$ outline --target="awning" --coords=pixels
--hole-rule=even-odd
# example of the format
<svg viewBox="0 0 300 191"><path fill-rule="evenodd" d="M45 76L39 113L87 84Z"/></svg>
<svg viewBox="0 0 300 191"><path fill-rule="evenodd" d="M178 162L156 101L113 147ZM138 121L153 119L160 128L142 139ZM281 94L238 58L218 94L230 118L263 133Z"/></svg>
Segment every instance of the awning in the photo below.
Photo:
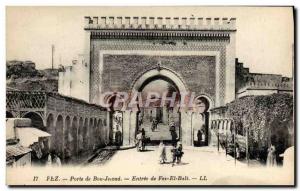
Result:
<svg viewBox="0 0 300 191"><path fill-rule="evenodd" d="M39 140L40 137L49 137L52 135L46 132L33 127L23 127L21 128L15 128L17 129L17 133L18 137L20 140L20 144L25 147L28 147Z"/></svg>
<svg viewBox="0 0 300 191"><path fill-rule="evenodd" d="M30 148L23 147L23 146L19 144L14 144L16 145L7 145L6 148L6 158L14 157L18 156L23 155L32 151Z"/></svg>

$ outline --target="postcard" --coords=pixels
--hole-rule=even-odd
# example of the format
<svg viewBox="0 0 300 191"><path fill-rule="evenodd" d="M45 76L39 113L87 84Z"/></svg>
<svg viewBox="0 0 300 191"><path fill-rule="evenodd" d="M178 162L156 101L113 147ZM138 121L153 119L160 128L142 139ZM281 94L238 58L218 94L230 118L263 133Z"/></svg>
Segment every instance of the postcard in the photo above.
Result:
<svg viewBox="0 0 300 191"><path fill-rule="evenodd" d="M7 6L6 12L6 185L112 185L144 186L148 185L177 186L230 186L234 185L275 186L291 186L295 185L294 74L294 7L202 7L198 6L156 7L59 7Z"/></svg>

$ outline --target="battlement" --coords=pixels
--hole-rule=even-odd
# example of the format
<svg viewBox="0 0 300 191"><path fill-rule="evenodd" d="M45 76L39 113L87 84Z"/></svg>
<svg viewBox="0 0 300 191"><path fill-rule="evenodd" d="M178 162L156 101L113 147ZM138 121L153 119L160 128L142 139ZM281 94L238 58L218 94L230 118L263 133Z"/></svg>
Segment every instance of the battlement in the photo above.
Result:
<svg viewBox="0 0 300 191"><path fill-rule="evenodd" d="M270 90L287 91L293 91L293 83L289 82L274 83L258 82L248 82L237 92L239 93L244 92L248 90Z"/></svg>
<svg viewBox="0 0 300 191"><path fill-rule="evenodd" d="M164 30L225 30L236 31L236 18L197 18L191 17L193 18L181 17L183 18L175 17L101 17L95 16L91 17L86 15L85 20L85 27L84 25L85 30L110 29L141 29Z"/></svg>

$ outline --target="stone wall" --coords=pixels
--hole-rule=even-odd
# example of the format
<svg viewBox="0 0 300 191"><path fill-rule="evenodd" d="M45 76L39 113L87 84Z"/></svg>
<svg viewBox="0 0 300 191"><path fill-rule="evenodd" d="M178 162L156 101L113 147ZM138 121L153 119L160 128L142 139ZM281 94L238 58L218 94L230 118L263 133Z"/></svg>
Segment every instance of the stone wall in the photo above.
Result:
<svg viewBox="0 0 300 191"><path fill-rule="evenodd" d="M245 68L242 63L237 60L239 59L236 59L236 79L235 77L236 85L236 97L241 97L251 95L267 95L275 93L286 93L293 94L293 79L291 78L281 76L283 75L269 74L253 73L249 72L249 68Z"/></svg>
<svg viewBox="0 0 300 191"><path fill-rule="evenodd" d="M84 152L90 152L94 149L98 147L102 147L106 145L109 141L109 128L107 120L108 120L108 113L105 109L95 105L92 105L77 99L74 99L56 94L49 94L46 105L46 110L47 112L45 116L47 121L45 126L52 135L51 140L51 148L60 151L65 155L65 151L61 147L61 145L73 144L73 147L70 147L71 154L75 156L80 156Z"/></svg>
<svg viewBox="0 0 300 191"><path fill-rule="evenodd" d="M215 57L211 56L157 56L135 55L104 55L104 64L103 68L106 72L103 73L103 82L102 91L130 91L131 86L134 81L141 73L150 69L157 66L157 63L160 61L161 67L165 67L172 70L177 72L182 78L186 83L188 89L195 92L197 95L202 94L208 95L210 97L215 101L215 67L216 69Z"/></svg>
<svg viewBox="0 0 300 191"><path fill-rule="evenodd" d="M226 47L230 41L186 41L172 40L168 41L156 40L152 41L144 40L125 40L91 39L91 65L90 88L90 101L96 104L100 93L109 90L131 91L129 88L133 82L132 80L151 68L156 68L159 62L162 67L170 69L179 75L184 83L186 84L189 91L195 91L197 93L206 95L216 103L222 105L225 101L226 93L230 91L231 86L226 86ZM125 51L127 53L121 54ZM232 91L234 95L234 89ZM215 101L217 97L218 101Z"/></svg>
<svg viewBox="0 0 300 191"><path fill-rule="evenodd" d="M39 123L38 128L46 131L51 134L50 143L51 150L59 154L63 158L67 158L67 148L70 152L70 157L75 160L89 156L93 150L98 147L102 147L109 143L109 114L107 110L97 105L91 104L85 101L61 95L57 93L29 91L8 91L7 93L6 108L7 112L12 113L11 117L20 118L27 117L32 119L33 123Z"/></svg>

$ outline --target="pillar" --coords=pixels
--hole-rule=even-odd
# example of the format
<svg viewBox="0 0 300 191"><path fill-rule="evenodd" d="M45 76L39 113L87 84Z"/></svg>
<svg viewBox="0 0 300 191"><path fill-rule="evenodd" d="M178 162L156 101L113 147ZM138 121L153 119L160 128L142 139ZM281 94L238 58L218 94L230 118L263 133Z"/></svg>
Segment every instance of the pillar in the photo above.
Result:
<svg viewBox="0 0 300 191"><path fill-rule="evenodd" d="M182 111L181 114L181 133L182 131L181 138L182 144L188 146L192 146L192 138L193 140L192 133L192 112L190 111Z"/></svg>
<svg viewBox="0 0 300 191"><path fill-rule="evenodd" d="M134 145L135 143L136 132L137 126L137 111L131 111L130 114L130 124L129 139L129 143L130 145Z"/></svg>
<svg viewBox="0 0 300 191"><path fill-rule="evenodd" d="M209 135L208 136L208 145L210 146L214 145L212 144L213 142L212 138L213 139L214 138L213 135L214 137L213 130L215 123L215 121L210 121L209 119L209 124L208 131Z"/></svg>
<svg viewBox="0 0 300 191"><path fill-rule="evenodd" d="M168 111L166 106L164 106L163 109L163 117L162 121L164 124L168 124Z"/></svg>
<svg viewBox="0 0 300 191"><path fill-rule="evenodd" d="M129 145L130 129L130 112L131 111L127 110L123 112L123 146L127 146Z"/></svg>

